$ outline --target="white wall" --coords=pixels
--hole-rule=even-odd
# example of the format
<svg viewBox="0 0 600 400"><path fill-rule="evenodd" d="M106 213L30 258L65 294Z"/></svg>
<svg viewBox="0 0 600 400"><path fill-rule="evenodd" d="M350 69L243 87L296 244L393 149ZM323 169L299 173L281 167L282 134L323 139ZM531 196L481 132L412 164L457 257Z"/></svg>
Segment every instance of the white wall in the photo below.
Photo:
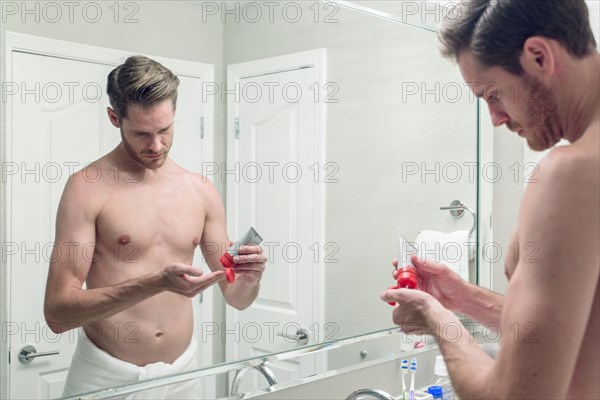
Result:
<svg viewBox="0 0 600 400"><path fill-rule="evenodd" d="M17 9L3 7L7 10L5 28L6 30L105 47L130 51L134 54L145 53L206 63L222 61L222 23L213 19L201 24L201 8L183 1L135 1L135 7L125 8L123 2L117 10L112 2L105 2L79 1L69 17L69 7L62 6L58 8L60 14L56 14L54 7L45 7L43 2L16 3ZM96 9L101 13L97 18Z"/></svg>
<svg viewBox="0 0 600 400"><path fill-rule="evenodd" d="M589 10L591 27L594 32L595 40L596 38L596 43L600 45L600 0L585 0Z"/></svg>

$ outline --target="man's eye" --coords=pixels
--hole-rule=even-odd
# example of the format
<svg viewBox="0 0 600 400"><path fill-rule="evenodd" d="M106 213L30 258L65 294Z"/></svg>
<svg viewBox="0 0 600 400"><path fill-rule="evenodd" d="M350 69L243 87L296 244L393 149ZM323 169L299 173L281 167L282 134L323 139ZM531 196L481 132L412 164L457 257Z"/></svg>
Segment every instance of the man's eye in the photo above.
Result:
<svg viewBox="0 0 600 400"><path fill-rule="evenodd" d="M490 102L494 102L498 101L498 97L496 92L495 92L493 93L492 93L487 96L487 100Z"/></svg>

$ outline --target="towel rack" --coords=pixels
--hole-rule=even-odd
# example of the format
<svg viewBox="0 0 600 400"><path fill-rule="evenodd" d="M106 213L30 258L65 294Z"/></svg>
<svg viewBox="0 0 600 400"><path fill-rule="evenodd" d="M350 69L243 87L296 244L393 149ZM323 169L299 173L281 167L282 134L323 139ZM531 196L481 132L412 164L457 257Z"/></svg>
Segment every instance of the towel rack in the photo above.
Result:
<svg viewBox="0 0 600 400"><path fill-rule="evenodd" d="M464 214L464 210L468 211L472 215L473 219L473 224L469 232L469 239L471 238L473 233L475 230L477 221L475 212L470 208L466 206L459 200L455 200L451 202L450 206L440 207L440 210L450 210L450 214L456 219L462 218Z"/></svg>
<svg viewBox="0 0 600 400"><path fill-rule="evenodd" d="M470 262L474 260L476 250L474 245L475 244L471 242L473 233L476 228L477 220L475 212L470 208L466 206L459 200L455 200L451 202L450 206L440 207L440 210L450 210L450 214L456 219L462 218L465 210L471 214L473 218L473 224L468 234L469 245L468 246L468 254Z"/></svg>

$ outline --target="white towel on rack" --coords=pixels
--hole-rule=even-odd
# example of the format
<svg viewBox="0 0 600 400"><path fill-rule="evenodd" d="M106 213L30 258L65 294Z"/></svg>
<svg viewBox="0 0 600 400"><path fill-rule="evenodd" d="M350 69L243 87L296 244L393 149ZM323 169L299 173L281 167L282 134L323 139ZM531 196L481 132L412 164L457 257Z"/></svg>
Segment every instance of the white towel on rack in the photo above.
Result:
<svg viewBox="0 0 600 400"><path fill-rule="evenodd" d="M420 258L434 261L442 263L446 265L452 270L457 273L465 280L469 280L469 231L456 231L448 233L429 230L423 230L418 235L416 239L416 244L418 248L418 253Z"/></svg>

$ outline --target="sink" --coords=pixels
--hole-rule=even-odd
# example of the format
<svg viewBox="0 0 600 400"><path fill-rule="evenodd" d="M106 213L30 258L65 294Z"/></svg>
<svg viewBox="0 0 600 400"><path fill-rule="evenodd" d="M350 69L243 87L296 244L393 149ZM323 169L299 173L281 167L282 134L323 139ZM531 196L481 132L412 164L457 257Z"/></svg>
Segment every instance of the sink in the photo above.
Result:
<svg viewBox="0 0 600 400"><path fill-rule="evenodd" d="M440 354L437 345L428 345L424 348L396 354L389 354L385 357L362 362L355 365L329 371L306 378L284 382L271 386L268 391L261 390L249 394L245 398L268 399L301 399L312 400L317 392L320 399L345 399L354 391L363 388L375 388L394 395L396 399L402 399L401 360L406 359L416 358L418 367L416 377L415 388L422 388L430 385L438 379L434 374L435 357ZM410 380L410 374L407 374L407 384Z"/></svg>

